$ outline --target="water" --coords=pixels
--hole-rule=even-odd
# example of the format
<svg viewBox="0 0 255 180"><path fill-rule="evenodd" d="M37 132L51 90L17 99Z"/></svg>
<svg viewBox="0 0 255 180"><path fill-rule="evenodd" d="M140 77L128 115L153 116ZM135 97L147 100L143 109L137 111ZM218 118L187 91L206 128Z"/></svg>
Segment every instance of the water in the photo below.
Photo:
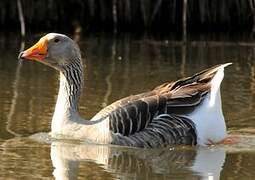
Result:
<svg viewBox="0 0 255 180"><path fill-rule="evenodd" d="M223 146L217 146L205 148L179 146L159 149L138 149L113 146L89 144L79 142L49 141L46 134L40 134L43 141L39 142L28 137L39 132L49 132L50 124L58 89L58 73L54 70L38 63L27 61L18 66L17 57L21 45L15 36L0 35L0 125L0 179L51 179L55 178L62 179L220 179L252 179L255 175L254 169L255 149L255 101L254 97L255 87L255 49L250 42L241 44L236 41L250 41L242 37L228 38L217 36L194 37L195 41L190 42L186 45L164 39L157 40L145 37L137 38L127 35L120 37L109 37L105 35L99 35L83 37L79 42L85 61L85 87L80 103L81 114L86 118L90 118L103 107L120 98L148 90L164 82L191 75L196 72L218 63L233 62L234 64L226 69L222 89L223 108L229 132L240 137L240 141L237 145ZM40 37L31 35L32 38L27 42L26 47L31 45Z"/></svg>

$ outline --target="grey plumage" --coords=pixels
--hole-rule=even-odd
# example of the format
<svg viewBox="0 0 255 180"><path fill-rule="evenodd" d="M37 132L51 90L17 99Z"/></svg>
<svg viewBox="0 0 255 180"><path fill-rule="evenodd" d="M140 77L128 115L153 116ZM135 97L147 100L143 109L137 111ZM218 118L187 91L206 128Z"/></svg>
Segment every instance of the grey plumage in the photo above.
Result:
<svg viewBox="0 0 255 180"><path fill-rule="evenodd" d="M132 134L126 135L124 136L118 133L113 134L113 139L112 144L148 148L164 146L172 144L177 144L196 145L196 138L195 126L193 122L189 119L181 116L165 114L161 114L155 118L153 118L151 122L145 127L143 129Z"/></svg>

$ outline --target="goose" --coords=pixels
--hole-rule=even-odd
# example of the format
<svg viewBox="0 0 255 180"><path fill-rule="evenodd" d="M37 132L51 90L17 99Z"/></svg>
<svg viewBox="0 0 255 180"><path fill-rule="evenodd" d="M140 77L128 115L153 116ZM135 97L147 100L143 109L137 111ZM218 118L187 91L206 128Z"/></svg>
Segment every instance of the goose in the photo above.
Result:
<svg viewBox="0 0 255 180"><path fill-rule="evenodd" d="M192 76L175 81L165 83L147 92L135 95L128 96L113 103L104 108L99 112L90 120L85 120L79 115L78 108L78 103L82 88L83 82L83 68L82 59L79 47L72 39L65 35L56 33L49 33L41 38L35 45L20 53L18 58L36 61L42 63L55 69L60 72L60 82L57 100L51 124L51 130L50 135L54 138L61 138L82 139L92 142L97 143L149 148L163 147L169 145L196 145L207 146L212 144L232 142L227 136L226 125L222 110L220 90L220 86L224 76L224 68L230 65L231 63L220 64L200 72Z"/></svg>

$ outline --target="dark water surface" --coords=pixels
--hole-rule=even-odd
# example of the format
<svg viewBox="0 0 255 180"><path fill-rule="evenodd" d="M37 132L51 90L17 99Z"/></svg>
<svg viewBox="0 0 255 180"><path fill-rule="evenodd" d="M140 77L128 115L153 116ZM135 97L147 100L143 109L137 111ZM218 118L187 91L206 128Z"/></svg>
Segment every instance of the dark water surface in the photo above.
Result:
<svg viewBox="0 0 255 180"><path fill-rule="evenodd" d="M191 75L196 72L218 63L233 62L234 64L226 69L222 89L223 108L229 132L240 136L240 143L229 146L217 146L205 148L191 147L176 147L148 150L103 145L87 144L76 142L38 142L30 139L29 136L39 132L49 132L50 124L58 89L58 73L54 70L41 64L27 61L18 66L17 57L21 45L15 36L8 36L0 35L0 163L0 179L51 179L55 178L62 179L193 179L253 179L255 175L255 89L255 47L250 43L236 43L245 40L241 37L237 37L233 40L220 37L205 37L208 41L189 42L185 45L167 40L153 40L149 38L134 38L127 35L120 37L95 36L82 38L79 42L85 61L85 87L80 103L80 110L82 115L87 118L91 117L102 108L120 98L148 90L164 82ZM38 37L27 43L26 47L30 46ZM46 139L46 134L41 135Z"/></svg>

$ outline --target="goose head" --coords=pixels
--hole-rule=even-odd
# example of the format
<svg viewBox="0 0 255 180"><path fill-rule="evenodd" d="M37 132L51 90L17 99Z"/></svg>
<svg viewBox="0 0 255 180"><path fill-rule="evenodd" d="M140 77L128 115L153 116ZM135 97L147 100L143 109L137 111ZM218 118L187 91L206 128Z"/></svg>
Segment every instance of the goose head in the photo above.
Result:
<svg viewBox="0 0 255 180"><path fill-rule="evenodd" d="M60 71L65 67L71 64L75 61L80 61L81 59L80 51L78 46L77 45L72 39L65 35L56 33L49 33L41 38L37 43L28 49L24 51L19 54L19 59L25 59L37 61Z"/></svg>

